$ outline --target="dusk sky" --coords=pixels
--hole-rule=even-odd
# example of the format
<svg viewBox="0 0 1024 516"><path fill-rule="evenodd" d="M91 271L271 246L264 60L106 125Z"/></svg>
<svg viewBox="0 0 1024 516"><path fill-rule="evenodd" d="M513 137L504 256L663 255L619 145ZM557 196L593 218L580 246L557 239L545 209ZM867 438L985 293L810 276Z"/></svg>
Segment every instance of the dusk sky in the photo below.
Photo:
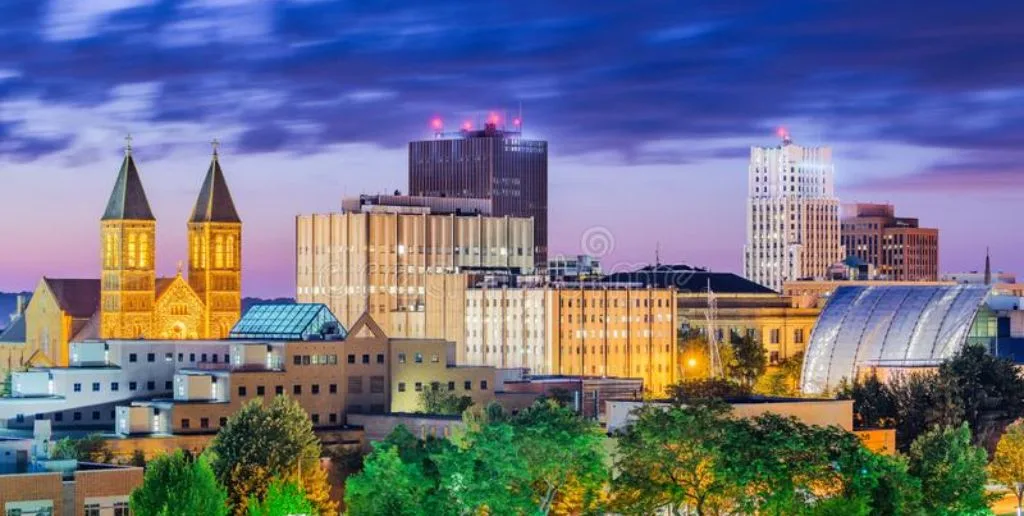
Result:
<svg viewBox="0 0 1024 516"><path fill-rule="evenodd" d="M406 142L429 136L429 121L437 115L451 128L496 112L523 110L525 134L550 141L550 243L553 253L579 253L581 235L594 226L608 228L615 241L606 266L651 262L658 242L663 260L742 273L748 147L775 143L775 127L786 126L797 143L832 145L841 201L893 202L899 214L940 229L940 270L979 270L989 245L995 269L1024 273L1024 1L765 1L761 0L659 1L289 1L3 0L0 16L0 291L32 289L40 277L99 277L99 222L120 163L124 135L130 132L143 181L158 222L158 272L169 275L185 257L185 224L208 164L211 138L220 138L223 167L244 225L244 295L294 296L294 215L337 210L342 196L406 189Z"/></svg>

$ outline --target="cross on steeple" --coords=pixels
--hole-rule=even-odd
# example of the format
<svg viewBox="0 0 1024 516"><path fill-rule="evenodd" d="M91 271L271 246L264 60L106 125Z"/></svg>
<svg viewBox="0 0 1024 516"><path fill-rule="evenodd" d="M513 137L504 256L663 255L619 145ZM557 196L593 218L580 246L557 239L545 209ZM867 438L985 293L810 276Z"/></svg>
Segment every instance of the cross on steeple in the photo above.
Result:
<svg viewBox="0 0 1024 516"><path fill-rule="evenodd" d="M132 150L132 143L133 139L130 133L127 133L124 139L125 143L124 150L126 156L130 155Z"/></svg>

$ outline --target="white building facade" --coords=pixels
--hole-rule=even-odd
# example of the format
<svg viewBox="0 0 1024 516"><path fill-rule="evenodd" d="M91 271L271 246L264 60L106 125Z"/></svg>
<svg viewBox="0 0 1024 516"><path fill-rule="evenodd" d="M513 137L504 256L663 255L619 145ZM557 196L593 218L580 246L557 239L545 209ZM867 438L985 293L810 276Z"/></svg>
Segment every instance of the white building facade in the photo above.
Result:
<svg viewBox="0 0 1024 516"><path fill-rule="evenodd" d="M831 147L805 147L793 144L787 134L779 147L752 147L748 172L747 235L744 260L744 270L746 278L780 292L784 282L800 279L823 277L829 266L842 260L844 255L840 239L840 206L834 190L834 170Z"/></svg>

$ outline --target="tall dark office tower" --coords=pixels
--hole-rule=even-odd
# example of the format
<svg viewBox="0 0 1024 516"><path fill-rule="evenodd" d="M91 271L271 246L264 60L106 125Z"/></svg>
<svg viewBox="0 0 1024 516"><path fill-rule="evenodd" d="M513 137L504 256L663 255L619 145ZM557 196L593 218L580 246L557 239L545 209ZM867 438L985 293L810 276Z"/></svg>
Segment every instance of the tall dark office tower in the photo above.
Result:
<svg viewBox="0 0 1024 516"><path fill-rule="evenodd" d="M456 133L442 133L437 125L434 139L409 142L409 194L420 196L439 196L490 199L492 216L534 217L535 265L543 268L547 261L547 223L548 201L547 178L548 166L546 141L522 139L517 118L514 131L497 127L497 119L493 117L482 129L465 128Z"/></svg>

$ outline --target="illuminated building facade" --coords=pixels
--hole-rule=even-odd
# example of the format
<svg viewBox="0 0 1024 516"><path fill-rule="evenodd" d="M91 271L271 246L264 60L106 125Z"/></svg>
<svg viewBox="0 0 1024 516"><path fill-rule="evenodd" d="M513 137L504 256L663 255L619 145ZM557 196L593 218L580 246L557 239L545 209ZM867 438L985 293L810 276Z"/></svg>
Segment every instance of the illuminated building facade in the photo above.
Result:
<svg viewBox="0 0 1024 516"><path fill-rule="evenodd" d="M181 269L175 277L157 278L155 266L156 222L149 205L130 146L128 145L114 186L101 220L101 279L66 279L43 277L24 312L25 344L28 349L42 351L54 365L69 364L69 342L93 339L213 339L224 337L239 317L241 305L241 221L236 211L220 166L216 148L188 224L189 238L188 277L182 277Z"/></svg>
<svg viewBox="0 0 1024 516"><path fill-rule="evenodd" d="M772 147L752 147L748 172L747 237L744 259L744 275L751 280L779 292L784 282L805 278L823 277L830 266L842 260L843 252L840 240L840 225L839 202L834 193L834 172L831 149L827 147L804 147L796 144L783 132L781 145Z"/></svg>
<svg viewBox="0 0 1024 516"><path fill-rule="evenodd" d="M938 277L938 229L920 227L917 218L895 217L894 206L887 204L862 204L844 205L841 226L841 239L847 255L855 256L872 265L881 279L900 281L936 281Z"/></svg>
<svg viewBox="0 0 1024 516"><path fill-rule="evenodd" d="M429 277L425 327L428 334L456 342L458 363L509 368L524 368L534 375L558 375L642 378L645 390L661 394L668 385L678 381L674 291L670 289L635 288L625 285L578 283L574 285L523 287L510 286L480 287L467 275L446 275Z"/></svg>
<svg viewBox="0 0 1024 516"><path fill-rule="evenodd" d="M536 250L533 254L537 268L546 265L548 246L547 238L548 206L548 149L546 141L524 139L518 127L520 120L515 120L516 130L499 129L497 116L492 116L482 130L474 130L468 127L457 133L437 133L434 139L409 142L409 191L413 196L427 196L489 199L492 204L492 216L533 217Z"/></svg>
<svg viewBox="0 0 1024 516"><path fill-rule="evenodd" d="M534 265L534 226L533 219L476 215L438 214L423 206L371 206L362 211L298 216L296 220L296 301L327 304L344 324L351 324L365 312L371 313L388 334L398 337L426 337L423 316L427 300L426 281L427 276L469 270L491 269L518 272L532 272Z"/></svg>

